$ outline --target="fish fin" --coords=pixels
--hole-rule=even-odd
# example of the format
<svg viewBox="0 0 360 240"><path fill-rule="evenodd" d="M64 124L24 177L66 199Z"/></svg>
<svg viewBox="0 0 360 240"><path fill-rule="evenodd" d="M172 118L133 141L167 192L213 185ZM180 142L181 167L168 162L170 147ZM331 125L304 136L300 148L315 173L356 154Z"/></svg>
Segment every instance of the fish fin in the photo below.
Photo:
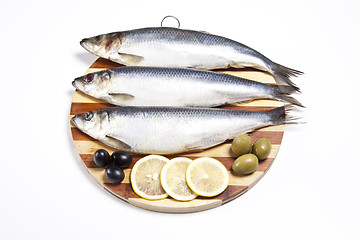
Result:
<svg viewBox="0 0 360 240"><path fill-rule="evenodd" d="M282 98L285 102L293 104L300 107L307 108L302 104L298 101L298 100L291 96L287 95L282 95Z"/></svg>
<svg viewBox="0 0 360 240"><path fill-rule="evenodd" d="M185 150L184 152L188 153L192 153L201 152L205 150L202 148L200 148L187 146L186 145Z"/></svg>
<svg viewBox="0 0 360 240"><path fill-rule="evenodd" d="M283 101L288 103L293 104L300 107L304 107L305 109L305 106L301 104L298 100L291 96L289 95L291 94L295 91L292 87L283 85L281 87L276 85L268 85L271 86L273 89L272 97L277 100Z"/></svg>
<svg viewBox="0 0 360 240"><path fill-rule="evenodd" d="M279 107L272 110L267 111L266 114L269 116L270 120L270 124L273 125L278 125L285 124L286 115L285 108L286 107Z"/></svg>
<svg viewBox="0 0 360 240"><path fill-rule="evenodd" d="M195 142L190 145L186 145L185 148L187 152L194 152L203 151L203 150L217 145L220 144L226 140L222 139L218 139L218 141L215 140L213 136L208 136L210 137L204 137L197 142Z"/></svg>
<svg viewBox="0 0 360 240"><path fill-rule="evenodd" d="M127 151L131 150L132 147L126 143L115 137L114 136L106 135L107 140L110 145L123 150L129 150Z"/></svg>
<svg viewBox="0 0 360 240"><path fill-rule="evenodd" d="M202 148L198 145L189 145L185 146L186 151L184 152L193 152L202 151Z"/></svg>
<svg viewBox="0 0 360 240"><path fill-rule="evenodd" d="M303 122L298 122L299 118L289 115L289 112L293 109L291 105L287 105L283 107L279 107L272 110L266 112L266 113L270 118L270 124L272 125L291 124L296 124L301 123Z"/></svg>
<svg viewBox="0 0 360 240"><path fill-rule="evenodd" d="M211 34L209 32L202 30L198 31L202 33Z"/></svg>
<svg viewBox="0 0 360 240"><path fill-rule="evenodd" d="M128 64L129 65L138 65L144 58L144 57L136 55L124 53L118 53L118 54L123 62Z"/></svg>
<svg viewBox="0 0 360 240"><path fill-rule="evenodd" d="M301 92L299 88L290 80L290 77L295 77L300 75L304 73L303 72L289 68L286 67L276 63L275 63L271 66L271 70L276 82L279 86L280 90L285 84L285 86L289 86L295 90L293 91L300 92Z"/></svg>
<svg viewBox="0 0 360 240"><path fill-rule="evenodd" d="M115 93L111 92L109 93L108 94L117 101L120 102L133 100L136 97L132 95L127 93Z"/></svg>

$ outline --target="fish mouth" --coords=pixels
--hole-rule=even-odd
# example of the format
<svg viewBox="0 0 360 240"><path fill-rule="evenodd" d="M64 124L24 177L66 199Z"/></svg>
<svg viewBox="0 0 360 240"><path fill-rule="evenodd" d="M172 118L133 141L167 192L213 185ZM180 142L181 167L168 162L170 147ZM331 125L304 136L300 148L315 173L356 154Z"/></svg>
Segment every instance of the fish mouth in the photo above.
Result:
<svg viewBox="0 0 360 240"><path fill-rule="evenodd" d="M72 82L72 85L75 89L80 91L83 92L84 90L84 86L85 88L83 81L83 77L79 77L75 78Z"/></svg>
<svg viewBox="0 0 360 240"><path fill-rule="evenodd" d="M83 85L82 87L80 82L79 84L79 80L77 77L76 79L72 81L72 86L77 90L81 92L83 92Z"/></svg>
<svg viewBox="0 0 360 240"><path fill-rule="evenodd" d="M78 126L76 122L76 116L75 116L71 118L71 121L77 128Z"/></svg>
<svg viewBox="0 0 360 240"><path fill-rule="evenodd" d="M80 42L80 45L85 49L88 51L90 51L89 47L87 43L88 39L86 37L84 40L83 38Z"/></svg>
<svg viewBox="0 0 360 240"><path fill-rule="evenodd" d="M76 80L73 80L72 83L73 87L77 89L79 89L77 87Z"/></svg>
<svg viewBox="0 0 360 240"><path fill-rule="evenodd" d="M80 41L80 45L85 48L85 39L83 39Z"/></svg>

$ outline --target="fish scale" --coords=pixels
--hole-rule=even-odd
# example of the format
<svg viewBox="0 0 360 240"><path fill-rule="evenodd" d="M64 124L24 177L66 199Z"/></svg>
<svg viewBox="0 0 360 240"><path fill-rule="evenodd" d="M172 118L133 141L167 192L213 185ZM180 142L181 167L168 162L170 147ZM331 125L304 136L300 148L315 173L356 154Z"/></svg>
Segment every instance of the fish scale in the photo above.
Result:
<svg viewBox="0 0 360 240"><path fill-rule="evenodd" d="M118 67L92 73L76 78L73 82L73 86L77 89L89 95L119 106L164 106L211 107L263 98L283 101L297 105L302 106L299 102L289 95L293 91L289 87L287 92L282 92L284 88L280 89L278 86L270 85L237 77L227 74L198 69L180 68L154 67Z"/></svg>
<svg viewBox="0 0 360 240"><path fill-rule="evenodd" d="M259 52L245 45L230 39L220 36L198 31L164 27L158 28L145 28L99 35L94 37L83 39L80 43L86 50L100 57L128 66L146 66L169 67L185 67L205 69L218 69L232 67L236 68L251 67L259 69L268 72L273 75L278 84L290 86L295 91L301 91L290 79L290 77L302 74L302 72L289 68L283 66L272 61Z"/></svg>
<svg viewBox="0 0 360 240"><path fill-rule="evenodd" d="M250 132L256 129L267 126L283 124L287 122L292 122L290 118L286 116L284 107L277 108L266 112L258 112L212 108L142 107L112 107L110 108L100 109L76 115L71 119L75 126L88 135L112 147L129 152L145 154L170 154L200 150L215 146L235 137L243 133Z"/></svg>

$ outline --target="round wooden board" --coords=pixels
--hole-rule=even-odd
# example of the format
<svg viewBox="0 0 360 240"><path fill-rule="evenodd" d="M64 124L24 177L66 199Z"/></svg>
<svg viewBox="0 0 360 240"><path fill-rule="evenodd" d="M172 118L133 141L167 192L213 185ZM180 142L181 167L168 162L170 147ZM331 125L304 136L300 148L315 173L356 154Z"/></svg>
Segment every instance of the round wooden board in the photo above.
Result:
<svg viewBox="0 0 360 240"><path fill-rule="evenodd" d="M204 151L194 153L166 156L170 159L179 156L184 156L194 159L203 156L212 157L222 162L228 170L230 178L228 187L223 193L215 197L210 198L200 197L188 202L183 202L175 200L169 197L162 200L152 201L143 199L136 195L132 189L130 181L130 173L134 163L145 155L133 155L133 164L127 169L125 169L125 179L119 184L115 184L108 181L105 176L105 172L104 168L98 168L94 163L92 159L93 153L98 149L102 148L107 150L110 154L117 150L109 147L83 133L70 122L73 140L80 157L89 172L103 188L122 200L135 206L150 210L161 212L170 212L179 213L200 211L220 206L238 197L247 191L257 183L264 175L270 167L274 160L278 152L283 136L285 125L266 127L250 133L253 142L262 137L268 138L271 142L273 147L269 158L260 162L258 169L254 173L244 176L236 176L230 172L232 164L235 159L231 152L231 140L222 144ZM84 94L76 90L73 97L70 113L70 119L77 114L97 109L109 107L113 105L91 97ZM268 100L258 100L248 103L224 106L224 108L228 108L240 110L261 111L267 111L284 105L283 102ZM269 84L275 84L273 77L269 74L251 69L228 69L221 72L258 81ZM98 58L85 73L99 71L108 68L122 66L105 59Z"/></svg>

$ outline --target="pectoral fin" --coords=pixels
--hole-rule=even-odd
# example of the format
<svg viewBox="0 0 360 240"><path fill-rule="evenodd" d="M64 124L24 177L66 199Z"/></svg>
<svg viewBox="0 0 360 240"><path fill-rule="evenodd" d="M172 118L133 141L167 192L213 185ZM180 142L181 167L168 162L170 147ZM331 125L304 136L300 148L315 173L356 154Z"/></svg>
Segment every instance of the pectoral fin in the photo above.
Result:
<svg viewBox="0 0 360 240"><path fill-rule="evenodd" d="M111 92L109 93L108 93L111 97L112 98L116 100L117 102L121 102L133 100L136 97L132 95L127 93L117 93Z"/></svg>
<svg viewBox="0 0 360 240"><path fill-rule="evenodd" d="M224 139L214 139L214 136L207 136L209 137L204 137L197 142L194 142L190 144L185 146L186 151L189 152L201 151L207 148L215 146L225 141Z"/></svg>
<svg viewBox="0 0 360 240"><path fill-rule="evenodd" d="M138 65L144 58L141 56L134 55L125 53L118 53L121 59L124 63L127 63L127 65Z"/></svg>
<svg viewBox="0 0 360 240"><path fill-rule="evenodd" d="M110 145L116 148L118 148L124 150L129 150L127 151L131 150L131 146L117 138L109 135L106 135L107 141Z"/></svg>
<svg viewBox="0 0 360 240"><path fill-rule="evenodd" d="M206 31L201 30L198 32L207 33L205 34L210 34L210 33Z"/></svg>

